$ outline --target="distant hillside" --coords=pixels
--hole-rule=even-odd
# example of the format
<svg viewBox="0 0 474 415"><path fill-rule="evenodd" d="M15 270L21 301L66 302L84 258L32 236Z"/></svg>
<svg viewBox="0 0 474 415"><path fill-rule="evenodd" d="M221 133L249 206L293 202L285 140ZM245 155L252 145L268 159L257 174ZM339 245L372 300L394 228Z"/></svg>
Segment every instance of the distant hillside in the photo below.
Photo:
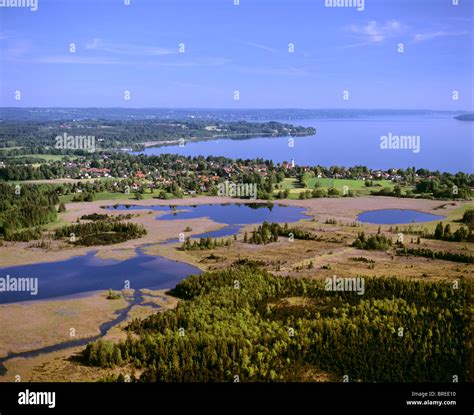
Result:
<svg viewBox="0 0 474 415"><path fill-rule="evenodd" d="M470 114L465 114L459 115L455 117L454 118L458 120L465 121L474 121L474 113L468 113Z"/></svg>
<svg viewBox="0 0 474 415"><path fill-rule="evenodd" d="M387 116L453 116L459 113L454 111L378 109L203 109L143 108L34 108L0 107L0 121L17 121L22 120L43 122L62 121L106 120L111 121L164 120L199 120L203 121L216 120L231 122L232 121L266 121L314 119L354 119L378 116L382 117Z"/></svg>

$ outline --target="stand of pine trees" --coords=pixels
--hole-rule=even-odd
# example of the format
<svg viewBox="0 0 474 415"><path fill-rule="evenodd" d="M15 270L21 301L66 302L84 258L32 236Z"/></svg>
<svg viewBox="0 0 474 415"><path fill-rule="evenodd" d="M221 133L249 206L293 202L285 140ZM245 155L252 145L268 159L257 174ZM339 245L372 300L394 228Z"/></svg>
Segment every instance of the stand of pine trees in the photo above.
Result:
<svg viewBox="0 0 474 415"><path fill-rule="evenodd" d="M106 367L122 366L125 374L135 369L141 374L139 381L148 382L217 381L233 381L236 375L242 381L302 381L304 372L308 367L329 373L336 381L346 375L353 381L386 382L451 382L455 374L461 382L467 379L470 356L470 334L469 285L461 281L456 289L451 282L430 283L390 278L365 279L365 295L360 296L355 292L340 292L326 291L320 282L313 280L276 277L254 265L241 263L225 270L190 277L178 284L172 293L182 299L176 309L158 313L142 320L135 319L128 327L129 333L127 339L117 344L102 341L89 344L82 354L88 364Z"/></svg>
<svg viewBox="0 0 474 415"><path fill-rule="evenodd" d="M472 230L463 226L459 227L456 231L452 232L451 231L450 223L443 227L443 223L439 222L437 225L433 234L424 235L425 238L431 238L439 240L459 242L463 242L466 241L470 242L474 242L474 235L472 232Z"/></svg>
<svg viewBox="0 0 474 415"><path fill-rule="evenodd" d="M140 238L147 233L142 225L131 223L116 222L105 220L92 222L83 223L66 226L56 230L54 236L58 239L65 237L70 238L72 234L75 238L69 241L74 244L86 246L101 245L106 245L120 243L132 239Z"/></svg>
<svg viewBox="0 0 474 415"><path fill-rule="evenodd" d="M474 256L462 253L455 253L443 251L434 251L429 249L423 248L419 248L415 249L406 247L398 251L399 254L404 255L409 255L425 257L427 258L444 260L448 261L474 264Z"/></svg>
<svg viewBox="0 0 474 415"><path fill-rule="evenodd" d="M374 234L376 235L371 235L367 237L364 232L360 232L357 238L351 245L359 249L372 250L385 250L389 249L392 245L391 239L380 233Z"/></svg>
<svg viewBox="0 0 474 415"><path fill-rule="evenodd" d="M244 242L254 244L266 244L278 241L278 236L291 237L295 239L308 240L316 240L316 236L312 233L296 228L289 228L287 223L283 227L277 223L272 223L264 222L253 231L249 239L248 236L244 236Z"/></svg>
<svg viewBox="0 0 474 415"><path fill-rule="evenodd" d="M38 229L29 230L24 228L38 227L47 224L56 220L57 216L57 211L56 206L59 202L58 194L51 187L43 185L22 185L17 187L4 183L0 183L0 237L13 241L25 241L37 236L39 231Z"/></svg>
<svg viewBox="0 0 474 415"><path fill-rule="evenodd" d="M208 237L204 238L200 238L199 241L195 240L191 243L189 236L183 243L180 248L182 250L205 250L217 248L219 247L230 246L232 240L228 239L224 240L225 239L220 239Z"/></svg>

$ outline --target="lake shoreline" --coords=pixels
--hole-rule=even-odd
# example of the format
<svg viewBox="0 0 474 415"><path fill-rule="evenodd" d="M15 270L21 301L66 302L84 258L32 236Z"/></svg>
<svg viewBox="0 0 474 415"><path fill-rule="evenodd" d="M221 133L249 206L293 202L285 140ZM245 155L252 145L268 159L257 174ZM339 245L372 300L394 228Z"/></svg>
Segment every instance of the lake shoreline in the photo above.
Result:
<svg viewBox="0 0 474 415"><path fill-rule="evenodd" d="M360 227L351 226L359 212L377 209L415 209L430 213L442 213L452 220L460 217L460 211L473 202L459 201L447 204L437 200L396 198L377 196L355 198L335 198L277 201L282 205L306 208L307 218L299 221L297 226L323 237L317 241L298 240L293 243L282 237L278 242L267 245L246 244L242 242L242 233L251 231L256 225L248 224L239 229L238 240L229 247L222 247L212 250L218 260L209 259L209 251L181 251L176 249L178 243L162 245L168 236L192 223L193 233L197 233L205 228L219 228L226 225L200 218L194 219L155 220L156 216L163 215L168 212L145 210L129 212L139 213L130 220L146 225L151 238L146 244L142 238L107 247L73 248L57 252L62 255L94 250L101 257L134 257L142 252L146 255L157 256L195 266L203 272L224 269L241 258L263 261L267 269L275 275L293 277L308 277L322 280L331 275L357 276L397 275L401 278L416 278L433 280L459 278L461 273L468 278L473 278L469 268L438 260L428 261L424 258L391 257L390 253L362 251L350 246L358 231L377 232L378 225L364 224ZM60 381L71 378L78 381L97 379L113 373L113 369L91 368L78 362L77 357L84 348L82 342L65 344L67 332L65 328L75 327L78 323L52 324L46 317L78 319L89 328L82 333L86 339L98 334L105 321L112 321L114 316L108 307L126 307L124 299L106 300L107 291L99 290L95 294L71 298L59 297L0 305L0 309L5 315L5 321L15 321L7 315L17 315L20 308L24 317L26 312L36 317L25 320L23 324L34 324L37 329L27 339L16 336L17 325L8 323L11 358L6 357L6 352L0 353L3 357L2 364L7 371L0 381L13 381L15 374L21 373L22 381ZM116 342L125 338L124 326L133 318L143 318L158 311L155 307L145 306L154 296L142 294L146 301L135 305L127 313L126 317L99 336L104 339ZM131 200L124 202L143 206L162 205L186 206L202 204L247 203L241 199L225 199L217 197L202 197L165 201L151 199L139 201ZM63 222L73 223L80 215L102 211L101 206L113 204L117 201L97 201L68 204L68 212L61 214ZM43 262L54 261L53 255L41 251L36 254ZM425 240L431 249L440 249L443 241ZM377 264L375 269L368 267L367 263L353 261L361 256ZM176 305L179 300L170 296L169 304L163 303L165 310ZM50 324L59 334L50 335L44 324ZM459 252L463 249L463 243L451 243L451 247ZM94 304L102 310L101 314L91 312ZM123 214L124 210L108 210L109 214ZM325 222L333 218L338 224ZM256 201L265 205L269 201ZM151 290L139 289L143 293ZM161 290L163 297L167 290ZM6 248L11 256L13 251ZM49 373L44 372L45 364ZM28 253L29 261L33 257ZM413 268L418 270L414 275Z"/></svg>
<svg viewBox="0 0 474 415"><path fill-rule="evenodd" d="M104 259L112 259L123 260L132 258L136 256L135 250L145 244L157 245L171 239L175 239L189 226L193 231L186 236L210 232L223 228L226 224L215 222L207 218L179 219L168 221L159 221L154 217L167 214L165 212L146 210L130 210L135 216L129 222L143 225L149 233L142 238L130 240L119 244L105 246L83 247L72 247L64 243L55 245L54 249L46 250L39 248L27 248L31 244L17 242L5 243L4 249L0 250L0 268L40 263L60 261L79 256L83 256L92 251L97 251L97 257ZM298 200L280 200L273 202L285 206L294 206L306 209L307 219L313 219L323 222L328 218L348 222L353 222L357 220L357 215L364 211L383 209L404 209L417 210L433 214L452 211L466 205L472 205L471 201L456 201L453 205L449 205L442 210L435 210L444 202L439 200L399 198L378 196L351 198L329 198ZM126 204L142 206L160 205L165 206L185 206L205 204L251 203L268 204L267 200L250 200L212 196L199 196L201 197L166 200L155 199L120 201L120 204ZM67 205L68 211L58 216L62 223L75 223L79 217L96 212L106 212L111 215L123 214L124 210L104 210L102 206L118 204L115 200L107 201L100 201L71 203ZM162 255L166 258L166 249Z"/></svg>
<svg viewBox="0 0 474 415"><path fill-rule="evenodd" d="M4 345L0 350L0 382L9 382L16 381L16 377L19 373L22 381L52 381L57 374L53 372L45 378L40 370L29 368L36 362L56 355L65 356L58 364L63 370L65 366L77 370L78 366L71 357L79 354L90 341L102 338L117 340L126 338L126 334L122 329L134 318L138 317L142 318L158 312L174 308L179 300L167 294L167 290L157 290L141 289L129 296L113 300L106 299L107 292L101 291L88 293L88 296L81 298L61 298L4 304L0 306L0 315L3 321L10 321L3 326ZM19 321L8 317L18 313L19 309L24 316L30 317ZM78 381L91 378L89 372L87 376L76 374ZM70 328L76 329L75 337L70 336ZM96 375L99 379L103 371L95 370Z"/></svg>
<svg viewBox="0 0 474 415"><path fill-rule="evenodd" d="M247 138L245 145L240 145L242 140L223 137L210 138L206 140L187 140L184 146L175 142L157 146L145 146L144 150L130 153L150 156L164 154L178 154L184 156L221 156L236 159L251 159L260 158L278 163L288 162L294 159L298 166L351 166L356 159L358 164L373 169L405 169L413 166L453 173L462 172L470 174L474 173L474 164L472 160L473 145L471 124L467 122L463 123L450 117L392 116L334 119L312 118L301 119L292 118L290 123L306 128L311 127L316 130L315 135L295 136L291 146L287 136L260 136ZM410 146L390 149L382 148L381 139L389 134L396 136L406 135L419 138L419 148ZM445 137L456 136L456 146Z"/></svg>

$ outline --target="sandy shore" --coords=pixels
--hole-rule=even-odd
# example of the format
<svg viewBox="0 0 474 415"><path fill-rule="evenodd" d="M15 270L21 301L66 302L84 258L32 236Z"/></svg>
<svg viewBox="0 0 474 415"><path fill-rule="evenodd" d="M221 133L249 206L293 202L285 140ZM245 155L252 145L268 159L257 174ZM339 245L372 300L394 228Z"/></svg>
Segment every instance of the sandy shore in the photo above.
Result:
<svg viewBox="0 0 474 415"><path fill-rule="evenodd" d="M100 258L126 259L134 256L136 248L145 244L156 245L169 239L176 238L188 227L193 231L185 232L185 236L213 231L226 225L205 218L187 219L167 221L156 221L156 217L166 213L152 210L105 210L100 207L119 203L115 201L94 201L94 202L67 203L67 212L59 215L59 221L66 223L75 223L81 216L93 213L106 213L113 215L131 213L135 216L129 221L144 225L148 233L144 237L109 246L85 247L72 247L65 243L59 243L53 240L51 249L32 248L30 243L6 243L0 250L0 267L14 266L42 262L52 262L65 260L71 257L84 255L88 252L95 250ZM308 219L314 218L319 221L323 221L329 218L350 222L355 221L358 213L366 210L387 209L412 209L440 215L445 215L469 202L455 202L455 206L449 205L444 209L434 209L447 202L418 199L402 199L376 196L355 198L333 198L298 200L284 200L275 202L283 205L303 207L307 209ZM232 198L200 196L202 197L169 200L149 199L145 200L121 202L135 205L146 206L158 205L167 206L171 205L180 206L206 204L239 203L249 203L245 200ZM152 253L168 257L170 251L165 247L155 246ZM251 203L268 203L267 201L257 200Z"/></svg>
<svg viewBox="0 0 474 415"><path fill-rule="evenodd" d="M4 357L10 352L20 352L38 349L55 344L83 338L88 338L99 334L99 326L103 323L113 319L115 311L127 307L128 303L125 299L106 300L106 292L95 293L82 298L72 299L51 299L47 301L30 301L0 305L0 319L2 323L2 340L0 346L0 357ZM74 337L71 337L71 329L74 329Z"/></svg>
<svg viewBox="0 0 474 415"><path fill-rule="evenodd" d="M330 198L299 200L284 200L281 204L304 207L308 209L309 214L319 221L322 221L328 218L333 218L337 220L347 221L351 222L356 220L358 214L365 211L384 209L404 209L417 210L437 215L445 216L450 212L459 208L466 204L473 204L473 202L457 201L458 202L449 202L437 200L421 199L401 198L377 196L369 196L365 197L341 198ZM444 209L434 209L444 204L448 204ZM449 204L454 203L454 205Z"/></svg>
<svg viewBox="0 0 474 415"><path fill-rule="evenodd" d="M106 213L110 215L117 215L131 213L135 215L129 222L141 224L146 228L148 233L144 237L108 246L86 247L76 247L53 241L51 249L31 248L32 243L6 243L0 250L0 267L12 266L43 262L52 262L64 260L76 256L81 256L92 251L97 251L97 255L102 258L126 259L134 256L136 248L145 244L156 244L176 237L188 227L193 230L184 234L197 234L212 231L226 226L205 218L164 221L157 221L155 217L166 213L150 210L135 210L125 211L101 209L102 206L113 205L118 201L95 201L91 202L67 203L67 212L59 215L59 221L66 223L75 223L81 216L93 213ZM144 206L157 205L167 206L172 205L187 205L215 203L243 202L240 200L215 197L202 197L204 198L181 199L164 201L155 199L136 201L127 201L126 203Z"/></svg>
<svg viewBox="0 0 474 415"><path fill-rule="evenodd" d="M100 325L116 318L116 312L128 306L129 302L124 299L108 300L106 292L92 292L82 298L62 298L6 304L0 305L0 319L2 323L2 340L0 346L0 357L4 357L8 354L35 350L61 343L100 335ZM8 372L0 377L0 382L12 382L16 380L16 376L20 376L22 382L27 381L36 382L40 381L47 382L96 381L107 375L114 373L114 369L104 369L81 365L77 359L84 347L75 345L64 349L37 355L33 357L13 357L3 362ZM176 298L168 296L165 290L154 290L142 289L142 303L132 307L127 313L124 320L110 328L102 338L116 342L125 339L127 334L124 329L128 323L137 318L142 319L158 312L174 308L178 302ZM71 329L75 330L75 336L71 338ZM150 307L151 302L156 307Z"/></svg>

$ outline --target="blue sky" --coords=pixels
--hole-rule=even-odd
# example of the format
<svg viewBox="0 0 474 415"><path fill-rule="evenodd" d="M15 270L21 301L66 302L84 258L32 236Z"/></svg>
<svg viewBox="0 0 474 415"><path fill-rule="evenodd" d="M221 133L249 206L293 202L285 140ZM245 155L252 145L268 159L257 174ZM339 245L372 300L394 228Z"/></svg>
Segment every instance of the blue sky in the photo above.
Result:
<svg viewBox="0 0 474 415"><path fill-rule="evenodd" d="M473 0L459 0L459 6L452 6L452 0L365 0L363 12L351 7L325 7L325 0L241 0L237 7L232 0L130 0L130 5L124 5L124 0L38 0L38 11L22 8L0 7L0 106L200 107L205 108L395 108L473 110ZM452 100L453 90L459 91L459 100ZM288 43L294 43L294 53L288 53ZM404 53L397 52L398 43L403 43ZM240 100L233 99L235 90L240 91ZM349 100L342 99L344 90L349 91ZM21 91L21 100L15 100L15 91ZM124 100L124 91L130 91L130 100ZM75 44L75 54L69 51L71 42ZM184 44L184 53L179 52L180 43Z"/></svg>

